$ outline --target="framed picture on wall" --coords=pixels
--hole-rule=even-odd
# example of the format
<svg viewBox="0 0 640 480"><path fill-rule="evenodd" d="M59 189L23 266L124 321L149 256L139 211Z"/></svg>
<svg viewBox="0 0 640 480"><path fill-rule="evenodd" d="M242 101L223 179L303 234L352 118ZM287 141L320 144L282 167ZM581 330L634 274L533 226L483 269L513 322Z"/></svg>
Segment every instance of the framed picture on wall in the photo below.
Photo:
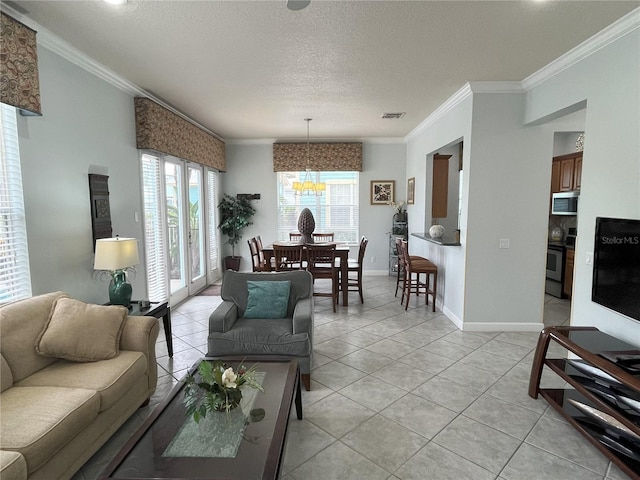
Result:
<svg viewBox="0 0 640 480"><path fill-rule="evenodd" d="M415 198L415 177L413 177L408 179L407 190L407 204L412 205L414 204Z"/></svg>
<svg viewBox="0 0 640 480"><path fill-rule="evenodd" d="M370 201L371 205L386 205L394 201L395 180L372 180L371 183L371 199Z"/></svg>

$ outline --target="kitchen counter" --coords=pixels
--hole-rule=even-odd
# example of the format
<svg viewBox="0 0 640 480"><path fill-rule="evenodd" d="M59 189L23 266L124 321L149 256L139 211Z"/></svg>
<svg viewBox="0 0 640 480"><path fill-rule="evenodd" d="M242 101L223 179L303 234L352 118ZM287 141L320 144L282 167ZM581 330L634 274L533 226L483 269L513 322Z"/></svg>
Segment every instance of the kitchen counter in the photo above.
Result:
<svg viewBox="0 0 640 480"><path fill-rule="evenodd" d="M452 236L445 235L440 238L435 238L431 237L428 233L412 233L411 235L416 237L420 239L428 241L432 243L444 246L461 246L460 242Z"/></svg>

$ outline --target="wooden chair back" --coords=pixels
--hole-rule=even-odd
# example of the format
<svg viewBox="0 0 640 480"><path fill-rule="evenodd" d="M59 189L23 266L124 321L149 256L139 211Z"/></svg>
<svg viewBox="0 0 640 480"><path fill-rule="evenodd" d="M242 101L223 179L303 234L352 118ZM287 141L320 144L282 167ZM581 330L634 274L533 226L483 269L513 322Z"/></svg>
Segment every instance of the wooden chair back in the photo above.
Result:
<svg viewBox="0 0 640 480"><path fill-rule="evenodd" d="M336 268L336 244L310 244L306 246L307 259L308 261L307 268L315 279L331 279L331 293L319 292L314 289L314 296L326 296L332 298L332 303L333 311L336 312L336 305L338 301L338 293L339 281L338 268Z"/></svg>
<svg viewBox="0 0 640 480"><path fill-rule="evenodd" d="M253 272L258 272L266 270L264 266L265 264L264 260L261 260L260 255L260 251L258 248L258 244L255 237L248 240L247 242L249 246L252 264L252 268Z"/></svg>
<svg viewBox="0 0 640 480"><path fill-rule="evenodd" d="M284 245L274 244L273 246L275 261L275 267L276 271L300 270L303 266L303 245Z"/></svg>
<svg viewBox="0 0 640 480"><path fill-rule="evenodd" d="M333 242L334 240L334 233L332 232L330 233L312 233L312 237L314 241L314 242L318 243L327 242Z"/></svg>
<svg viewBox="0 0 640 480"><path fill-rule="evenodd" d="M293 242L299 242L302 236L302 234L298 232L290 232L289 235L289 240Z"/></svg>

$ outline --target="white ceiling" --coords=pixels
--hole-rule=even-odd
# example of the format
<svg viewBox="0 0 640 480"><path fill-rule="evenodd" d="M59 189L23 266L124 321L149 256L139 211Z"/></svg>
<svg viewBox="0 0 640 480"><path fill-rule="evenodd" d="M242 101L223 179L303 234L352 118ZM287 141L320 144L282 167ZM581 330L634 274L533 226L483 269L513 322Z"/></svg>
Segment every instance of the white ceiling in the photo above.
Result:
<svg viewBox="0 0 640 480"><path fill-rule="evenodd" d="M468 81L520 81L640 5L638 1L345 1L312 0L310 6L298 12L286 9L286 1L130 1L124 6L114 6L98 1L15 1L28 17L113 71L161 99L225 139L290 139L306 137L305 117L312 117L311 139L350 139L405 136ZM381 120L382 112L407 112L401 120Z"/></svg>

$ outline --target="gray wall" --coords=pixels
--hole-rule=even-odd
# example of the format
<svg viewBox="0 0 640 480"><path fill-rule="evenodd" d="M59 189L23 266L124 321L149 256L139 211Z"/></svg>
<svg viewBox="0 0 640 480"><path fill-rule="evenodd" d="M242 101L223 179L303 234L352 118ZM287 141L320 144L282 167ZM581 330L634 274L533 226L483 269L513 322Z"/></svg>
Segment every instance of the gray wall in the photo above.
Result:
<svg viewBox="0 0 640 480"><path fill-rule="evenodd" d="M108 301L108 282L93 278L93 248L88 183L88 172L109 174L110 200L114 235L142 239L142 224L134 220L134 212L141 212L139 158L135 143L133 98L44 48L38 50L43 117L19 117L19 134L33 295L59 290L65 291L78 299L100 303ZM132 281L134 299L146 296L144 251L140 243L141 264L137 267L139 274Z"/></svg>

